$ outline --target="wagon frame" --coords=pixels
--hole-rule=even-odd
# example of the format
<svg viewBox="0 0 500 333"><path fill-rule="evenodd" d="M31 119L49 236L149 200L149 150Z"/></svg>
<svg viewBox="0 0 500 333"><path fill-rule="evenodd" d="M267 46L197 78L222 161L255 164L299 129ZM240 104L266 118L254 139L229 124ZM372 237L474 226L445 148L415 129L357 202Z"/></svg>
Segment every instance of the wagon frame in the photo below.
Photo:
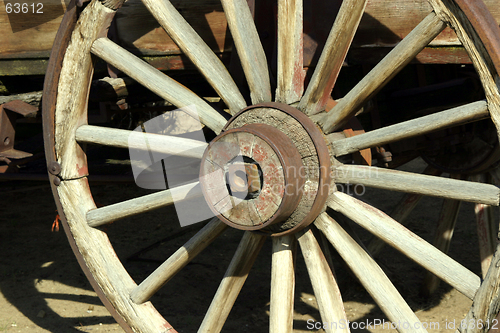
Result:
<svg viewBox="0 0 500 333"><path fill-rule="evenodd" d="M484 255L494 261L482 279L445 254L446 244L432 246L381 211L335 189L335 184L356 184L406 192L410 195L431 195L445 198L451 204L446 210L448 223L454 224L457 209L452 202L462 200L488 206L499 206L500 192L497 186L474 181L437 177L434 169L423 175L372 167L369 155L362 156L367 165L340 163L339 157L420 135L490 117L497 127L500 123L500 96L497 84L500 65L500 29L482 1L430 0L431 10L359 83L339 100L332 100L331 94L368 1L344 0L320 56L310 69L309 83L305 86L303 23L303 3L296 1L278 1L277 11L276 80L270 73L266 53L254 23L252 11L245 0L221 1L236 51L249 89L243 92L219 58L191 27L169 1L143 1L146 6L182 51L198 69L221 98L229 115L225 116L192 92L114 42L108 31L123 2L95 0L82 6L70 5L59 30L48 66L43 96L44 139L50 180L56 202L72 247L84 271L103 302L125 330L143 332L175 331L147 300L165 283L229 226L246 230L198 332L220 331L265 239L270 235L273 241L271 291L270 332L291 332L293 327L294 260L297 242L302 251L324 323L346 319L334 274L326 259L328 248L320 246L312 228L319 229L341 256L391 321L419 322L416 316L368 252L328 214L329 210L341 213L406 255L475 301L466 319L490 321L497 316L498 254L491 259L495 241L490 234ZM218 136L204 149L200 184L185 188L175 188L97 209L90 192L86 155L79 142L126 147L129 131L102 128L87 124L87 105L95 55L180 108L195 104L202 123ZM449 49L447 54L430 48L421 53L448 25L453 28L476 69L485 93L485 99L451 108L387 127L352 135L355 126L345 126L380 89L417 55L432 62L445 61L462 50ZM118 260L101 226L119 219L173 203L173 191L186 191L186 197L203 194L217 216L143 282L136 285ZM237 146L251 162L244 162L247 183L252 165L278 164L279 177L263 171L256 200L244 198L245 207L224 208L220 203L234 195L212 200L222 178L214 183L203 178L222 165L230 165L238 153L222 151L215 143L230 143ZM291 194L265 192L270 182L283 186L295 183L308 184L304 193L295 191ZM311 171L294 178L287 171L301 166ZM171 154L172 138L164 137L158 143ZM199 146L185 139L186 152ZM377 177L365 177L367 170L376 170ZM235 192L237 183L228 181L227 187ZM251 204L257 208L257 218L246 219L254 213ZM359 59L366 59L365 49L358 52ZM413 207L402 205L399 209L407 213ZM254 149L260 145L264 154L259 156ZM370 244L369 249L375 253L378 245ZM485 221L488 230L493 222L491 218ZM229 171L228 180L238 176ZM497 161L490 160L485 170ZM152 141L157 137L145 135ZM381 161L385 155L379 150Z"/></svg>

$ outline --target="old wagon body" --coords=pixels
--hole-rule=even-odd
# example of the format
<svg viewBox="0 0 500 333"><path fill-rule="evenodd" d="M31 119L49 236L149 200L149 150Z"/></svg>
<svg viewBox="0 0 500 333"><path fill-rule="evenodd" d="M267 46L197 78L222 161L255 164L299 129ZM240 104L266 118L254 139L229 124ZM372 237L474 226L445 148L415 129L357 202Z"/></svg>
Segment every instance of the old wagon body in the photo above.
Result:
<svg viewBox="0 0 500 333"><path fill-rule="evenodd" d="M4 9L0 14L0 75L43 75L47 67L47 63L55 36L68 5L69 1L45 0L43 4L43 13L7 13ZM369 0L347 61L358 64L374 64L412 30L425 16L432 9L426 0L407 1L403 0L388 1L384 0ZM131 0L126 2L116 17L114 39L125 48L143 57L157 68L163 70L177 70L192 67L175 44L139 0ZM232 46L225 16L220 2L215 0L189 0L173 2L186 19L215 52L227 60ZM304 67L313 66L319 55L318 45L324 45L332 24L340 7L341 1L323 1L312 0L304 2ZM417 56L414 62L429 64L467 64L471 61L451 28L447 28ZM276 5L272 0L264 4L253 4L256 21L264 46L273 47L276 32L273 17L276 13ZM500 7L496 0L486 0L485 3L492 14L500 23ZM5 4L14 2L6 0Z"/></svg>

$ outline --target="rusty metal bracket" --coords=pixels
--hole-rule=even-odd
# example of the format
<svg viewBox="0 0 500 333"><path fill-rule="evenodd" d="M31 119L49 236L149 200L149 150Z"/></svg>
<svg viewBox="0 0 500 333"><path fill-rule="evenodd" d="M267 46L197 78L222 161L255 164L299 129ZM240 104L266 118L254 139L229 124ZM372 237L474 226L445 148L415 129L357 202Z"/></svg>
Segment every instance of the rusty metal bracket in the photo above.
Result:
<svg viewBox="0 0 500 333"><path fill-rule="evenodd" d="M38 108L19 100L16 100L0 105L0 158L9 164L10 159L20 159L29 157L33 154L14 149L15 135L15 127L16 119L20 116L26 117L31 114L38 112ZM0 173L6 172L8 167L4 166L0 168Z"/></svg>

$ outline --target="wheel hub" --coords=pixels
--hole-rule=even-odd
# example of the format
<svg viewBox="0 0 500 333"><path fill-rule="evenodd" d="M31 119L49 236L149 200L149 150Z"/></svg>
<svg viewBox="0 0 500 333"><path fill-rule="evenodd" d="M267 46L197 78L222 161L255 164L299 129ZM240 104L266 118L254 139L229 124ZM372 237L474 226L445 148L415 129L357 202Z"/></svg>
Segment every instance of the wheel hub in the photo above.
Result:
<svg viewBox="0 0 500 333"><path fill-rule="evenodd" d="M246 230L259 230L274 235L278 235L298 231L312 222L316 216L324 210L330 187L330 159L325 139L320 129L301 112L287 105L275 103L265 103L246 108L229 120L222 133L213 140L207 148L202 160L200 181L206 201L213 212L223 221L234 228Z"/></svg>

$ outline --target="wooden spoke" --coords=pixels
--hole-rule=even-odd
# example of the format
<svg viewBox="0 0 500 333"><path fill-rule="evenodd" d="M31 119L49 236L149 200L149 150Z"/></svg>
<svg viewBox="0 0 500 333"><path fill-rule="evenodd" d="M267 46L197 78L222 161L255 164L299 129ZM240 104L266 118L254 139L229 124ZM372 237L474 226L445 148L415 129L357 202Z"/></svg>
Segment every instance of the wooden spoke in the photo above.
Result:
<svg viewBox="0 0 500 333"><path fill-rule="evenodd" d="M118 203L88 211L86 215L87 223L92 227L97 227L121 219L170 205L174 203L174 200L186 200L200 197L203 195L200 184L197 182L185 185L136 198L128 200Z"/></svg>
<svg viewBox="0 0 500 333"><path fill-rule="evenodd" d="M221 61L210 48L176 9L169 0L144 0L143 2L152 14L179 47L189 58L200 71L218 94L226 102L232 115L246 107L246 103L244 99L231 76Z"/></svg>
<svg viewBox="0 0 500 333"><path fill-rule="evenodd" d="M460 201L449 199L444 199L437 226L437 229L434 238L433 244L436 248L444 253L448 253L449 248L453 234L461 203ZM425 292L429 295L435 292L439 285L439 279L434 274L427 272L424 283Z"/></svg>
<svg viewBox="0 0 500 333"><path fill-rule="evenodd" d="M491 263L497 243L497 223L494 216L493 207L488 205L476 203L475 208L476 223L477 229L481 263L482 277L485 277ZM486 175L482 174L470 176L471 181L484 183L487 179Z"/></svg>
<svg viewBox="0 0 500 333"><path fill-rule="evenodd" d="M341 228L339 224L325 213L323 213L316 219L315 224L326 236L360 281L382 310L392 322L409 323L411 327L407 328L402 325L397 329L401 332L413 332L417 331L426 332L420 325L414 325L420 322L417 317L382 270L377 264L345 230Z"/></svg>
<svg viewBox="0 0 500 333"><path fill-rule="evenodd" d="M303 5L301 0L278 0L278 58L277 62L278 68L276 96L276 101L287 104L291 104L300 100L303 92L304 79L303 60Z"/></svg>
<svg viewBox="0 0 500 333"><path fill-rule="evenodd" d="M266 236L250 232L245 232L243 237L231 261L222 281L198 331L200 333L212 332L216 333L220 332L230 312L256 258L266 238Z"/></svg>
<svg viewBox="0 0 500 333"><path fill-rule="evenodd" d="M347 120L352 116L380 89L391 79L423 49L427 45L445 28L446 25L433 11L414 29L369 73L345 96L339 102L333 109L322 117L318 122L325 134L328 134L344 125Z"/></svg>
<svg viewBox="0 0 500 333"><path fill-rule="evenodd" d="M312 230L308 229L297 234L301 250L304 257L309 275L317 301L322 321L326 323L342 323L342 319L347 324L347 320L339 288L328 263L327 262L316 239L313 234ZM333 332L336 330L330 325L325 328L327 333ZM343 329L341 327L339 331L349 331L348 326Z"/></svg>
<svg viewBox="0 0 500 333"><path fill-rule="evenodd" d="M231 34L239 56L246 78L250 88L252 103L271 102L271 92L270 81L266 57L255 26L251 12L246 0L221 0Z"/></svg>
<svg viewBox="0 0 500 333"><path fill-rule="evenodd" d="M395 170L364 166L346 165L342 165L336 169L335 174L337 183L361 184L366 186L397 191L440 197L465 201L488 204L497 206L499 205L500 191L499 187L489 184L481 184L460 180L417 174Z"/></svg>
<svg viewBox="0 0 500 333"><path fill-rule="evenodd" d="M419 237L391 218L381 211L345 194L340 192L335 192L330 198L328 205L333 209L345 215L361 226L386 242L458 290L468 297L472 300L480 284L480 278L469 270Z"/></svg>
<svg viewBox="0 0 500 333"><path fill-rule="evenodd" d="M198 96L185 87L116 44L106 38L99 38L92 45L91 52L121 71L125 73L144 86L163 98L164 98L179 108L195 105L200 121L218 134L226 123L225 118Z"/></svg>
<svg viewBox="0 0 500 333"><path fill-rule="evenodd" d="M334 259L332 251L333 249L330 244L325 235L321 232L317 231L317 234L316 232L314 233L320 245L321 250L323 253L330 267L334 276L335 278L336 276L334 266Z"/></svg>
<svg viewBox="0 0 500 333"><path fill-rule="evenodd" d="M410 138L446 128L489 117L488 105L486 101L480 101L433 114L371 131L370 132L332 142L332 147L336 156L344 155L364 149L383 145L388 143Z"/></svg>
<svg viewBox="0 0 500 333"><path fill-rule="evenodd" d="M138 149L144 149L153 152L168 154L179 156L197 158L201 158L207 145L207 143L190 139L172 136L110 128L90 125L81 125L76 132L76 140L79 142L91 143L121 148Z"/></svg>
<svg viewBox="0 0 500 333"><path fill-rule="evenodd" d="M410 194L406 193L389 215L395 220L404 225L406 225L406 220L409 215L417 205L423 196L419 194ZM374 237L367 246L368 251L374 258L378 255L385 245L385 242L378 238L379 237ZM437 176L441 174L440 171L429 166L424 170L423 174Z"/></svg>
<svg viewBox="0 0 500 333"><path fill-rule="evenodd" d="M270 333L288 333L293 331L294 287L295 289L295 271L294 266L296 245L294 237L290 235L272 238L273 244L271 281L270 314Z"/></svg>
<svg viewBox="0 0 500 333"><path fill-rule="evenodd" d="M354 36L360 22L366 6L367 0L346 0L343 1L338 14L329 35L311 80L304 95L299 104L298 108L302 110L307 114L314 114L324 110L326 104L329 98Z"/></svg>
<svg viewBox="0 0 500 333"><path fill-rule="evenodd" d="M218 237L228 226L216 218L214 218L171 256L139 285L132 291L131 296L132 300L137 304L141 304L145 302L151 297L186 265Z"/></svg>

